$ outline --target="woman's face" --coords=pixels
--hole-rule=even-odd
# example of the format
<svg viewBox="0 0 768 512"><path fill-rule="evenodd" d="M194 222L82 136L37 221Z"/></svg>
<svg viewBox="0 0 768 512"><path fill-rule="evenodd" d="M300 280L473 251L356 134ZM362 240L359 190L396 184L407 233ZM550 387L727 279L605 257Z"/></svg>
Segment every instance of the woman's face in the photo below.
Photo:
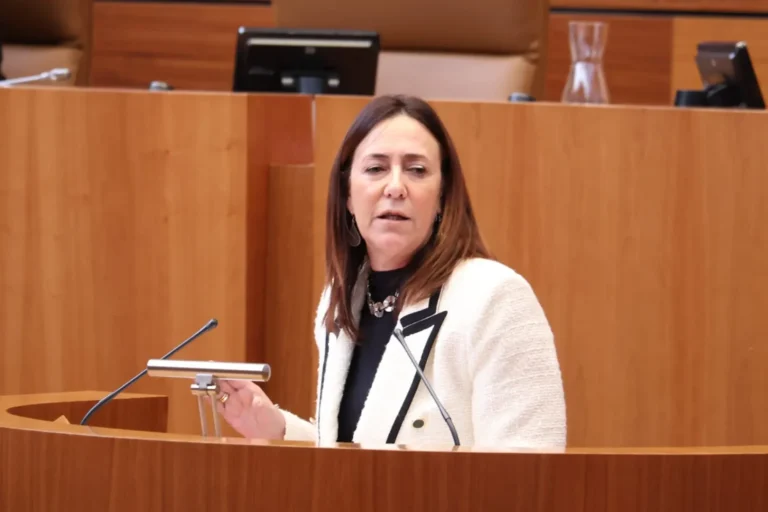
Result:
<svg viewBox="0 0 768 512"><path fill-rule="evenodd" d="M375 127L360 144L355 152L350 173L350 190L347 207L356 220L359 231L366 243L372 270L389 270L404 267L428 239L433 231L436 216L439 212L442 183L440 150L438 142L422 124L403 113L384 121Z"/></svg>

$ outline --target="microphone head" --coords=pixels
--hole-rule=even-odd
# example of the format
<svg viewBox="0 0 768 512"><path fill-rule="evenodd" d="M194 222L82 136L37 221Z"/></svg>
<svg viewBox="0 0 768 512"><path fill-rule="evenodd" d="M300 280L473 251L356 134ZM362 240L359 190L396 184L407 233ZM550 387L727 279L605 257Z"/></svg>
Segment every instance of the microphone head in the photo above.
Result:
<svg viewBox="0 0 768 512"><path fill-rule="evenodd" d="M214 318L213 317L210 321L209 319L208 326L211 330L212 329L218 326L218 320Z"/></svg>
<svg viewBox="0 0 768 512"><path fill-rule="evenodd" d="M158 91L169 91L173 90L173 87L169 84L165 82L161 81L152 81L149 86L149 90Z"/></svg>
<svg viewBox="0 0 768 512"><path fill-rule="evenodd" d="M52 81L60 81L67 80L71 78L71 73L70 69L66 68L54 68L49 72L49 76Z"/></svg>

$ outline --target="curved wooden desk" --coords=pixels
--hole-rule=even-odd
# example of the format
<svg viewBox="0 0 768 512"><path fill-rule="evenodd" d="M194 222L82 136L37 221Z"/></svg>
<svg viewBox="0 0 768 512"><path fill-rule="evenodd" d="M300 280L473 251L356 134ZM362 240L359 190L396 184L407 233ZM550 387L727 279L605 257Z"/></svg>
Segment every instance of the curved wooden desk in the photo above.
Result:
<svg viewBox="0 0 768 512"><path fill-rule="evenodd" d="M84 427L54 420L65 414L74 424L102 393L85 392L0 397L0 510L160 511L221 510L230 512L272 510L307 511L475 511L496 510L592 512L763 512L768 509L768 447L735 447L706 449L612 450L567 450L563 452L481 451L466 448L434 450L390 446L361 449L356 445L315 446L307 443L273 443L235 439L211 439L163 433L166 402L164 397L126 394L104 407L92 420L100 426ZM131 431L109 428L130 425Z"/></svg>

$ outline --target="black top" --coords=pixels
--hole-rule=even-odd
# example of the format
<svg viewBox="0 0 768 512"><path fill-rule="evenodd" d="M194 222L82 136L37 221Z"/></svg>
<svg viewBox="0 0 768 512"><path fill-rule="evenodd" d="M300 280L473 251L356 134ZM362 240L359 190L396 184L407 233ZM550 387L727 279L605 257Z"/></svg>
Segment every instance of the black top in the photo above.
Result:
<svg viewBox="0 0 768 512"><path fill-rule="evenodd" d="M370 313L366 294L359 325L360 339L354 349L340 406L338 420L339 424L337 442L352 442L352 438L380 361L396 325L396 318L393 312L384 314L380 319ZM407 267L391 271L371 272L369 280L371 295L374 302L382 301L389 295L394 295L407 276Z"/></svg>

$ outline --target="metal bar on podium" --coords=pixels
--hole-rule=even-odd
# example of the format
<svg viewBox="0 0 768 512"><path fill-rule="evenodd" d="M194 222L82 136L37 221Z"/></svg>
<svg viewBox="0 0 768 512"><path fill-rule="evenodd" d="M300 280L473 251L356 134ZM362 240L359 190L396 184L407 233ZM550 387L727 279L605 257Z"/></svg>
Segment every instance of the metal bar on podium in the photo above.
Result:
<svg viewBox="0 0 768 512"><path fill-rule="evenodd" d="M212 411L215 437L221 437L220 423L215 406L215 401L220 389L218 383L219 379L236 380L244 380L256 382L267 382L271 375L271 369L268 364L258 363L236 363L228 362L152 359L147 362L147 372L150 377L183 378L194 380L190 387L192 393L197 399L201 425L201 433L205 438L209 435L204 404L204 397L209 397Z"/></svg>

